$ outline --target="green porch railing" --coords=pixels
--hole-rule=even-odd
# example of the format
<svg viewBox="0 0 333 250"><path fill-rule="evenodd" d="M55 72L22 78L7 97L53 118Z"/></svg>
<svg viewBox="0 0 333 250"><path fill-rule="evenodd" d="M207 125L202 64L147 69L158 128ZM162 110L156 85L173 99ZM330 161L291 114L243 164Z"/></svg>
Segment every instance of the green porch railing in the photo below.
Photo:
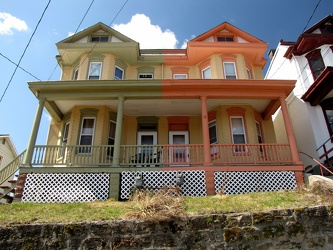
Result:
<svg viewBox="0 0 333 250"><path fill-rule="evenodd" d="M22 163L26 152L26 150L25 150L11 162L1 170L0 171L0 185L2 184L14 175L17 170L18 170Z"/></svg>
<svg viewBox="0 0 333 250"><path fill-rule="evenodd" d="M175 145L122 145L119 158L119 165L124 167L139 166L177 166L200 165L204 163L204 149L202 144L177 144ZM265 164L272 165L291 164L293 163L289 144L210 144L210 151L211 161L213 164L232 165L261 165ZM31 165L51 166L88 166L92 167L105 166L112 166L114 147L111 145L91 145L87 146L73 145L68 145L64 146L35 146L32 159Z"/></svg>

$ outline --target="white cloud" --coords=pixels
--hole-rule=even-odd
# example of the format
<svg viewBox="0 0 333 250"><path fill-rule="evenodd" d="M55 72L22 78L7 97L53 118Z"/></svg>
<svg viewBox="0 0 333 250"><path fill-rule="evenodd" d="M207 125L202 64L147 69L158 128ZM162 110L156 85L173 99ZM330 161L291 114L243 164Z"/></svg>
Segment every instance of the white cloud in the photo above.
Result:
<svg viewBox="0 0 333 250"><path fill-rule="evenodd" d="M0 12L0 35L11 35L13 34L13 30L21 31L25 31L28 30L28 27L25 21L19 19L15 17L8 13L2 12Z"/></svg>
<svg viewBox="0 0 333 250"><path fill-rule="evenodd" d="M140 43L140 49L173 49L177 48L178 41L175 35L171 30L167 29L163 32L158 25L151 24L151 19L143 14L137 14L132 17L130 22L126 24L116 24L111 27L130 38Z"/></svg>

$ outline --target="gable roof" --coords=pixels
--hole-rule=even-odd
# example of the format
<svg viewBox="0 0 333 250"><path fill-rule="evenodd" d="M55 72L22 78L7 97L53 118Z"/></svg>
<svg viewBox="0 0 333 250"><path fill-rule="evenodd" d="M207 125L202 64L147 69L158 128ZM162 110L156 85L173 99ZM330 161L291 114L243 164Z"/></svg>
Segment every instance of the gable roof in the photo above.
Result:
<svg viewBox="0 0 333 250"><path fill-rule="evenodd" d="M283 45L285 45L289 46L284 56L285 57L289 59L291 59L293 54L294 55L302 55L308 52L325 44L332 44L333 38L333 34L314 33L315 30L322 27L328 23L332 24L333 26L333 15L329 15L302 33L298 38L296 42L286 42L282 40L279 42Z"/></svg>
<svg viewBox="0 0 333 250"><path fill-rule="evenodd" d="M6 139L9 144L9 146L14 155L17 156L18 154L14 145L13 140L12 142L11 138L9 134L0 134L0 138L2 138Z"/></svg>
<svg viewBox="0 0 333 250"><path fill-rule="evenodd" d="M69 43L76 42L83 38L92 34L97 31L102 30L107 33L111 35L116 37L124 42L137 42L119 32L112 28L101 22L99 22L94 25L87 28L57 43L57 44L62 43Z"/></svg>
<svg viewBox="0 0 333 250"><path fill-rule="evenodd" d="M224 34L221 32L229 32L251 43L264 43L263 41L238 28L234 26L227 22L224 22L219 25L202 34L195 38L190 41L203 41L212 36L218 35L219 34Z"/></svg>

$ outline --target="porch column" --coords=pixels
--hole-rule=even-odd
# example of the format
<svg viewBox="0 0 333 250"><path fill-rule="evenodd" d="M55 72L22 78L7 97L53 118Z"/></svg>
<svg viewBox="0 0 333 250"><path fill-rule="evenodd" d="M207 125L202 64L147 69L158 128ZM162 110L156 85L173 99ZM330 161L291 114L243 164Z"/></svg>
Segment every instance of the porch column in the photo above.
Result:
<svg viewBox="0 0 333 250"><path fill-rule="evenodd" d="M207 98L206 96L202 96L200 97L201 101L201 105L202 111L201 110L202 116L202 128L203 138L204 156L204 164L207 165L211 164L210 145L208 118L207 105Z"/></svg>
<svg viewBox="0 0 333 250"><path fill-rule="evenodd" d="M45 100L44 98L40 99L39 98L39 103L37 108L33 125L29 140L26 152L23 163L24 166L30 166L31 164L33 153L36 142L38 131L40 124L42 114L44 106Z"/></svg>
<svg viewBox="0 0 333 250"><path fill-rule="evenodd" d="M120 160L120 156L121 140L122 128L124 103L125 98L121 96L121 97L118 98L118 104L117 119L116 123L115 140L114 146L113 161L112 165L115 166L119 166Z"/></svg>
<svg viewBox="0 0 333 250"><path fill-rule="evenodd" d="M298 151L295 138L294 135L291 123L287 106L284 97L280 96L279 98L282 112L286 130L288 140L290 147L292 158L294 163L299 164L301 164L301 162L299 158Z"/></svg>

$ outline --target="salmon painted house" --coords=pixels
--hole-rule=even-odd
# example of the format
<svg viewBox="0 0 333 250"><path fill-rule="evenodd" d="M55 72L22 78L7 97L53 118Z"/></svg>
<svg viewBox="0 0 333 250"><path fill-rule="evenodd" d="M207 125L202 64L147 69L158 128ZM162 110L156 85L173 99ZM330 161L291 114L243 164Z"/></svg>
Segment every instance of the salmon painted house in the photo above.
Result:
<svg viewBox="0 0 333 250"><path fill-rule="evenodd" d="M303 165L299 158L285 100L295 86L295 80L264 80L263 71L266 61L264 57L267 47L266 43L230 24L225 22L188 42L186 49L140 49L140 44L102 23L98 23L56 44L59 54L56 58L62 70L61 81L28 82L29 88L39 101L29 143L19 168L20 174L15 197L25 202L65 202L116 199L128 199L135 186L152 190L167 186L179 186L183 195L190 196L212 195L221 192L227 194L294 189L303 182ZM288 143L277 144L271 115L280 107L283 116ZM47 145L35 145L42 113L44 107L52 118L48 134Z"/></svg>

